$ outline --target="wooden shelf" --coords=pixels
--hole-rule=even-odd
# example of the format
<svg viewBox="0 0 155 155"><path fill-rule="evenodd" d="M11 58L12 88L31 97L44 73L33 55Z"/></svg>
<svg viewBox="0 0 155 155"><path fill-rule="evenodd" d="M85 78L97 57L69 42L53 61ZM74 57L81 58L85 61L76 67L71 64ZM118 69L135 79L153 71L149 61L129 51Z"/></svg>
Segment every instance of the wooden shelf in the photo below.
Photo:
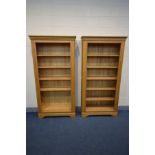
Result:
<svg viewBox="0 0 155 155"><path fill-rule="evenodd" d="M69 77L41 77L43 78L39 78L39 80L71 80L71 78Z"/></svg>
<svg viewBox="0 0 155 155"><path fill-rule="evenodd" d="M89 57L119 57L119 55L86 55Z"/></svg>
<svg viewBox="0 0 155 155"><path fill-rule="evenodd" d="M88 97L87 96L86 101L114 101L114 97Z"/></svg>
<svg viewBox="0 0 155 155"><path fill-rule="evenodd" d="M95 107L86 107L86 112L96 112L109 111L114 111L114 107L107 107L109 106L105 107L97 107L93 106Z"/></svg>
<svg viewBox="0 0 155 155"><path fill-rule="evenodd" d="M112 68L117 69L119 67L115 66L87 66L88 69L92 69L90 68L95 69L103 69L106 68L104 69Z"/></svg>
<svg viewBox="0 0 155 155"><path fill-rule="evenodd" d="M41 112L55 112L53 113L58 112L71 112L71 103L61 103L57 102L59 103L42 103L41 106Z"/></svg>
<svg viewBox="0 0 155 155"><path fill-rule="evenodd" d="M60 69L58 68L62 69L66 69L71 67L69 66L40 66L37 68L41 69L45 69L43 68L48 69Z"/></svg>
<svg viewBox="0 0 155 155"><path fill-rule="evenodd" d="M70 55L36 55L39 57L70 57Z"/></svg>
<svg viewBox="0 0 155 155"><path fill-rule="evenodd" d="M85 90L90 91L94 91L97 90L95 91L102 90L100 91L105 90L116 90L116 88L110 87L103 87L101 88L88 88Z"/></svg>
<svg viewBox="0 0 155 155"><path fill-rule="evenodd" d="M117 80L117 77L87 77L87 80Z"/></svg>
<svg viewBox="0 0 155 155"><path fill-rule="evenodd" d="M70 91L72 89L68 88L40 88L40 91Z"/></svg>

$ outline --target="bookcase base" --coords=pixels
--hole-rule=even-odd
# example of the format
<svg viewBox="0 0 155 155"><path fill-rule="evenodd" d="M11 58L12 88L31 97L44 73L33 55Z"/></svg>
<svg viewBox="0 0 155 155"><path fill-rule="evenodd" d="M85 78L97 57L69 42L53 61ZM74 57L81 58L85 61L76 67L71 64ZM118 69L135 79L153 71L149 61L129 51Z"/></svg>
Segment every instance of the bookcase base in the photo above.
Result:
<svg viewBox="0 0 155 155"><path fill-rule="evenodd" d="M104 111L106 112L102 111L104 112L82 112L81 116L82 114L82 118L83 116L84 118L92 115L109 115L113 117L115 117L119 114L118 113L117 111L111 111L113 112L108 111L110 112Z"/></svg>
<svg viewBox="0 0 155 155"><path fill-rule="evenodd" d="M41 118L53 116L68 116L72 118L75 118L75 113L46 113L40 112L42 113L38 113L38 117Z"/></svg>

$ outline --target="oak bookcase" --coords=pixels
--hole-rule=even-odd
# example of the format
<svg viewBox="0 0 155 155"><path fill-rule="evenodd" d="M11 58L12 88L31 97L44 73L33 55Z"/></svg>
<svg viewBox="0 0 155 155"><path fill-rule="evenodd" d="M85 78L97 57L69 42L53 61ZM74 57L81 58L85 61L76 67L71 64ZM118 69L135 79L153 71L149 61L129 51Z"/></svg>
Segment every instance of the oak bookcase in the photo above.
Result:
<svg viewBox="0 0 155 155"><path fill-rule="evenodd" d="M123 59L124 48L126 37L113 37L83 36L82 39L82 95L81 93L82 101L82 116L85 117L89 115L109 115L116 116L118 112L118 104L120 84Z"/></svg>
<svg viewBox="0 0 155 155"><path fill-rule="evenodd" d="M75 36L30 36L32 48L33 61L34 67L35 79L36 87L36 91L38 107L38 116L41 118L47 116L67 116L74 117L75 115L75 60L74 62L75 56Z"/></svg>

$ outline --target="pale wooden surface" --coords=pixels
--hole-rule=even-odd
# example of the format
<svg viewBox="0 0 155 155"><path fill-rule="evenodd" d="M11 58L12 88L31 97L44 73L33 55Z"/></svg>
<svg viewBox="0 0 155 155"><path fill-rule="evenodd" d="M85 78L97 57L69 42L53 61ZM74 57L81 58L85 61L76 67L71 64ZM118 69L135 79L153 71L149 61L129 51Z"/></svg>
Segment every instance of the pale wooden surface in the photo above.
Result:
<svg viewBox="0 0 155 155"><path fill-rule="evenodd" d="M72 89L70 88L40 88L40 91L70 91Z"/></svg>
<svg viewBox="0 0 155 155"><path fill-rule="evenodd" d="M71 111L75 113L75 109L76 105L75 100L75 41L71 41L70 44L70 54L71 58L70 58L71 72L71 96L72 108L71 106L72 110Z"/></svg>
<svg viewBox="0 0 155 155"><path fill-rule="evenodd" d="M47 116L67 116L74 117L75 115L75 68L74 63L75 63L74 59L75 55L74 56L75 48L75 37L73 36L30 36L30 37L32 44L32 48L34 67L36 86L36 87L38 106L39 111L38 112L38 116L41 118Z"/></svg>
<svg viewBox="0 0 155 155"><path fill-rule="evenodd" d="M123 63L124 51L125 41L124 39L121 43L120 48L120 54L118 68L117 79L116 90L115 101L115 105L114 106L116 111L118 111L118 103L119 97L120 85L121 79L122 67Z"/></svg>
<svg viewBox="0 0 155 155"><path fill-rule="evenodd" d="M72 78L68 77L46 77L42 78L39 78L39 80L70 80Z"/></svg>
<svg viewBox="0 0 155 155"><path fill-rule="evenodd" d="M41 102L40 89L39 78L38 67L37 56L36 45L35 41L33 41L31 40L32 54L33 60L34 72L35 80L36 90L37 102L38 108L38 112L42 111L41 110L40 105L41 107Z"/></svg>
<svg viewBox="0 0 155 155"><path fill-rule="evenodd" d="M42 103L41 110L41 112L71 112L71 104L67 103L54 103L56 104L48 103Z"/></svg>
<svg viewBox="0 0 155 155"><path fill-rule="evenodd" d="M88 36L83 36L82 39L82 46L83 44L82 53L83 57L82 62L82 70L83 68L82 77L82 116L87 117L85 116L92 115L109 115L116 116L118 112L117 106L118 108L119 91L121 76L122 64L123 60L124 46L126 37L110 37L92 36L94 37Z"/></svg>
<svg viewBox="0 0 155 155"><path fill-rule="evenodd" d="M86 107L86 93L87 79L86 81L87 75L87 67L86 69L87 63L87 51L88 43L85 41L83 41L82 44L82 88L81 86L82 89L81 94L82 92L81 98L82 100L81 105L82 109L81 107L82 112L84 112Z"/></svg>
<svg viewBox="0 0 155 155"><path fill-rule="evenodd" d="M114 108L112 107L87 107L86 110L86 112L96 112L109 111L114 111Z"/></svg>

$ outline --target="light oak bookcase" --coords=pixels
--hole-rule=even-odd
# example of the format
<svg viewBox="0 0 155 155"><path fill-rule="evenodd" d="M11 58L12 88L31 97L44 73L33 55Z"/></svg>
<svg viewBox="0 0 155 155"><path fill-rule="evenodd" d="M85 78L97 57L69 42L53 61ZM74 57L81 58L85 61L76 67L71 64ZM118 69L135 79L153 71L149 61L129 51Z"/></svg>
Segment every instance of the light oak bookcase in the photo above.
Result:
<svg viewBox="0 0 155 155"><path fill-rule="evenodd" d="M92 36L94 37L88 36L83 36L82 39L82 95L81 93L82 101L82 116L85 117L89 115L109 115L116 116L118 112L118 104L120 84L123 59L124 49L126 37L106 37Z"/></svg>
<svg viewBox="0 0 155 155"><path fill-rule="evenodd" d="M36 91L38 107L38 116L41 118L47 116L67 116L74 117L75 115L75 60L74 62L75 56L75 36L30 36L32 48L33 61L34 67L35 79L36 87Z"/></svg>

